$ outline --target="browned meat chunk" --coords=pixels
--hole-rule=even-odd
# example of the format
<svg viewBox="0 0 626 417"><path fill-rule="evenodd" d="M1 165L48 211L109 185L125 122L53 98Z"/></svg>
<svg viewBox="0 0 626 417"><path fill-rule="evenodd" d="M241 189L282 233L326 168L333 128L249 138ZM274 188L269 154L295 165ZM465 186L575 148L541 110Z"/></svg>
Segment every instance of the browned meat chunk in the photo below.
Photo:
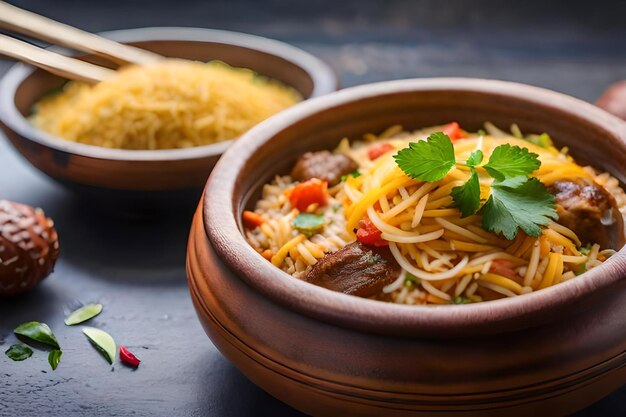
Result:
<svg viewBox="0 0 626 417"><path fill-rule="evenodd" d="M612 195L592 180L586 179L574 179L557 181L549 187L551 193L555 196L557 213L559 217L558 223L574 231L583 243L598 243L603 247L609 247L609 240L607 226L611 221L613 214L613 207L617 205Z"/></svg>
<svg viewBox="0 0 626 417"><path fill-rule="evenodd" d="M300 157L292 170L291 175L293 179L300 181L316 178L327 181L330 185L334 185L340 182L342 176L352 173L357 169L357 164L351 159L343 155L334 154L326 150L315 152L307 152Z"/></svg>
<svg viewBox="0 0 626 417"><path fill-rule="evenodd" d="M356 241L333 253L329 253L319 260L306 275L303 280L332 290L362 297L371 297L380 293L383 287L391 283L399 276L401 269L388 248L370 248Z"/></svg>

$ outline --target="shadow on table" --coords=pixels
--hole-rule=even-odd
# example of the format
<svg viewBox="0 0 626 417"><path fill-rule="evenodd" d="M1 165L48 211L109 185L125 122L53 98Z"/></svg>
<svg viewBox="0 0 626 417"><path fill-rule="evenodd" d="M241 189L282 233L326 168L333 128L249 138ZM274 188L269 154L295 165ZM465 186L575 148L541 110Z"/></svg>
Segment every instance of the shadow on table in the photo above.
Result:
<svg viewBox="0 0 626 417"><path fill-rule="evenodd" d="M203 402L199 404L200 411L199 415L213 415L223 417L253 417L261 416L284 417L303 417L303 414L272 397L247 379L244 375L221 354L215 354L208 362L205 357L201 366L204 371L204 380L212 382L210 386L203 384L195 384L196 389L203 390L196 395Z"/></svg>
<svg viewBox="0 0 626 417"><path fill-rule="evenodd" d="M59 235L61 251L60 258L74 267L98 273L91 275L108 281L139 285L178 285L185 284L185 256L189 229L195 207L190 205L178 209L144 214L106 211L71 193L64 192L56 198L46 200L46 213L53 218Z"/></svg>

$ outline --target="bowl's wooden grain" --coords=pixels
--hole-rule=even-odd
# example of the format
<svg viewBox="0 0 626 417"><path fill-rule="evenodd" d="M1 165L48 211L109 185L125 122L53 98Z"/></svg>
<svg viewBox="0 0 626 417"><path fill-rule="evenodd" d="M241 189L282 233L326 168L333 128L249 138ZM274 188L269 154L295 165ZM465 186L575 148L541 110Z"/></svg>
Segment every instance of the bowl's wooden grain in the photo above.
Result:
<svg viewBox="0 0 626 417"><path fill-rule="evenodd" d="M626 124L590 104L555 93L524 85L487 80L435 79L388 82L353 88L295 106L252 129L223 156L210 177L192 227L186 262L191 293L199 318L212 340L251 380L282 401L312 415L488 415L526 416L532 413L563 415L578 410L626 383L626 253L624 249L601 266L577 278L533 294L474 305L432 307L395 305L352 297L302 282L273 267L247 244L241 232L240 214L265 180L282 171L303 151L332 147L345 135L356 139L364 132L378 131L398 122L411 129L456 120L469 129L478 129L486 119L503 126L517 122L523 131L548 132L561 145L567 144L576 158L607 170L623 181L626 177Z"/></svg>
<svg viewBox="0 0 626 417"><path fill-rule="evenodd" d="M37 168L51 177L73 188L102 200L113 200L154 204L178 199L190 193L197 196L215 163L233 141L229 141L188 149L145 151L134 151L102 148L63 140L36 129L24 118L30 114L33 104L45 94L65 82L61 78L23 64L16 64L0 82L0 125L18 151ZM105 33L104 35L121 42L137 45L164 55L203 61L221 60L235 66L246 67L292 86L306 98L316 97L336 90L338 84L336 76L326 64L306 52L278 41L232 32L190 28L142 28Z"/></svg>

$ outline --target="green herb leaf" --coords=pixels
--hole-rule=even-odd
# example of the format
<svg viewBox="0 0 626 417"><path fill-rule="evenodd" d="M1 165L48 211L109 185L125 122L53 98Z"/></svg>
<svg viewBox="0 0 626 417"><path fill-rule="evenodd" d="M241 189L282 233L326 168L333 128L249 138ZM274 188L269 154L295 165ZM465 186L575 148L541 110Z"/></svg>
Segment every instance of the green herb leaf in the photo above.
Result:
<svg viewBox="0 0 626 417"><path fill-rule="evenodd" d="M499 181L519 176L527 176L537 169L541 164L537 154L530 152L528 149L517 146L512 146L508 144L504 144L495 148L492 153L487 164L483 166L493 178Z"/></svg>
<svg viewBox="0 0 626 417"><path fill-rule="evenodd" d="M432 182L440 180L455 166L455 156L452 143L448 136L441 132L435 132L430 135L426 141L413 142L409 144L409 148L401 149L394 157L395 161L405 174L414 179Z"/></svg>
<svg viewBox="0 0 626 417"><path fill-rule="evenodd" d="M515 238L520 227L528 236L537 237L542 233L539 226L548 224L551 218L556 219L557 215L554 205L554 197L537 178L529 178L521 185L514 188L493 183L490 197L483 207L483 228L494 233L501 233L509 240Z"/></svg>
<svg viewBox="0 0 626 417"><path fill-rule="evenodd" d="M8 348L5 352L6 356L15 361L22 361L27 359L31 357L34 351L27 346L22 344L14 344Z"/></svg>
<svg viewBox="0 0 626 417"><path fill-rule="evenodd" d="M56 338L49 327L45 324L34 321L23 324L17 327L14 331L15 334L53 347L57 349L61 349Z"/></svg>
<svg viewBox="0 0 626 417"><path fill-rule="evenodd" d="M581 247L578 249L580 253L584 255L588 255L591 249L592 245L590 242L585 245Z"/></svg>
<svg viewBox="0 0 626 417"><path fill-rule="evenodd" d="M471 153L467 161L467 165L471 167L473 167L477 166L482 162L483 158L483 153L479 148Z"/></svg>
<svg viewBox="0 0 626 417"><path fill-rule="evenodd" d="M90 304L82 307L76 310L69 315L65 320L65 324L69 326L79 324L91 319L100 314L103 308L101 304Z"/></svg>
<svg viewBox="0 0 626 417"><path fill-rule="evenodd" d="M476 169L472 167L471 170L471 177L461 186L454 187L451 191L451 195L454 199L455 205L462 213L463 217L469 216L475 213L479 209L480 203L480 187L478 175Z"/></svg>
<svg viewBox="0 0 626 417"><path fill-rule="evenodd" d="M96 328L88 327L84 327L83 332L87 337L94 347L96 347L109 363L112 364L116 356L117 347L113 338L106 332L102 330Z"/></svg>
<svg viewBox="0 0 626 417"><path fill-rule="evenodd" d="M325 225L325 220L324 216L306 213L301 213L292 221L292 225L300 232L307 236L311 236L322 231Z"/></svg>
<svg viewBox="0 0 626 417"><path fill-rule="evenodd" d="M50 352L48 356L48 361L52 369L52 370L56 370L57 367L60 362L62 354L61 350L56 349L51 351Z"/></svg>

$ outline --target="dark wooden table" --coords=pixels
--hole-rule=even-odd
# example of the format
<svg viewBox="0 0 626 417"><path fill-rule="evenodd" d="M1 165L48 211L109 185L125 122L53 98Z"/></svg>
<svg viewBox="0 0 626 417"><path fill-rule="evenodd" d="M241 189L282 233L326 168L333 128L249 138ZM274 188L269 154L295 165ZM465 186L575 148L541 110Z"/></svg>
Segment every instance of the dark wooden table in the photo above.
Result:
<svg viewBox="0 0 626 417"><path fill-rule="evenodd" d="M152 218L125 218L93 210L90 206L32 168L13 151L5 141L0 141L0 197L43 207L56 221L61 241L61 254L55 273L30 294L12 300L0 299L0 349L4 351L15 340L11 330L23 321L40 320L52 326L65 352L58 370L52 372L42 351L20 364L0 354L0 416L259 416L295 416L299 414L252 385L214 348L198 323L188 295L184 265L187 232L194 207ZM310 2L274 1L109 1L31 0L16 4L93 31L156 25L211 27L249 32L288 41L322 57L339 72L344 86L395 78L438 76L470 76L512 80L548 87L592 102L608 84L626 77L626 2L465 1L314 1ZM110 367L88 343L78 329L63 326L64 313L80 303L101 302L105 310L93 323L136 352L143 362L136 372L120 365ZM626 416L626 388L585 410L579 416ZM0 63L0 72L9 67L7 61Z"/></svg>

